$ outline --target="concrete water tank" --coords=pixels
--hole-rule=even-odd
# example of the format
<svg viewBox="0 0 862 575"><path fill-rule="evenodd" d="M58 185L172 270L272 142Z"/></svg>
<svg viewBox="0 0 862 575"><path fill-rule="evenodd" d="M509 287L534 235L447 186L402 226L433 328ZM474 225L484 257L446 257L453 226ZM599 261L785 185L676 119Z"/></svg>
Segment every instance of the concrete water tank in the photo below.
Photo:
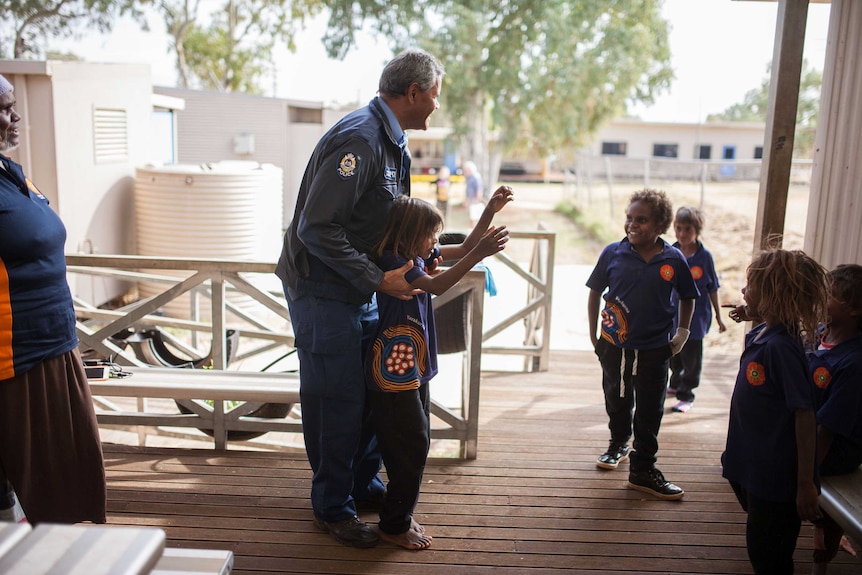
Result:
<svg viewBox="0 0 862 575"><path fill-rule="evenodd" d="M276 261L281 247L283 180L282 170L276 166L251 162L221 162L201 165L178 165L137 168L135 180L135 208L137 253L142 256L223 259L246 261ZM164 307L163 312L175 317L190 317L191 310L189 296L185 296ZM139 282L140 297L149 297L167 289L163 283ZM246 296L236 297L229 295L229 301L244 308L250 304ZM202 299L200 304L201 318L208 317L209 301Z"/></svg>

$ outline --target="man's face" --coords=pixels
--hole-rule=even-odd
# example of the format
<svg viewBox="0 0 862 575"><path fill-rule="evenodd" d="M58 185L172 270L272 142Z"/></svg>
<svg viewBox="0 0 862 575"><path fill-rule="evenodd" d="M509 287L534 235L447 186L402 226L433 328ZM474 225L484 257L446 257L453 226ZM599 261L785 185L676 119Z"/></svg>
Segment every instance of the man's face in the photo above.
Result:
<svg viewBox="0 0 862 575"><path fill-rule="evenodd" d="M14 109L14 106L16 102L14 92L10 91L0 96L0 151L5 151L13 149L18 146L19 140L18 124L20 117Z"/></svg>
<svg viewBox="0 0 862 575"><path fill-rule="evenodd" d="M408 90L408 97L410 97L412 105L410 116L405 129L427 130L430 120L430 116L435 110L439 108L439 103L438 99L440 94L441 82L439 77L437 81L429 90L425 91L420 90L418 84L413 84Z"/></svg>

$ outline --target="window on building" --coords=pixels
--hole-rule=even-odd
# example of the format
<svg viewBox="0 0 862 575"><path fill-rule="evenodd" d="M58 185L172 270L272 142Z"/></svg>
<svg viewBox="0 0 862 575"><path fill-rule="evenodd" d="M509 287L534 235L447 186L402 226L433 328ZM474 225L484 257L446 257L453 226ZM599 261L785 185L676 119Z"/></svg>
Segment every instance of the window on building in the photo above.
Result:
<svg viewBox="0 0 862 575"><path fill-rule="evenodd" d="M763 157L763 146L756 146L754 150L754 159L762 159Z"/></svg>
<svg viewBox="0 0 862 575"><path fill-rule="evenodd" d="M705 145L701 144L695 146L695 159L706 160L711 159L711 145Z"/></svg>
<svg viewBox="0 0 862 575"><path fill-rule="evenodd" d="M289 106L288 109L289 119L290 123L301 124L322 124L323 120L323 110L319 108L310 108L295 106Z"/></svg>
<svg viewBox="0 0 862 575"><path fill-rule="evenodd" d="M736 159L736 147L731 145L725 145L722 150L722 158L725 160L732 160Z"/></svg>
<svg viewBox="0 0 862 575"><path fill-rule="evenodd" d="M678 158L678 144L654 144L653 149L653 157L659 157Z"/></svg>
<svg viewBox="0 0 862 575"><path fill-rule="evenodd" d="M627 144L624 142L602 142L602 148L601 155L609 155L626 156L627 152Z"/></svg>

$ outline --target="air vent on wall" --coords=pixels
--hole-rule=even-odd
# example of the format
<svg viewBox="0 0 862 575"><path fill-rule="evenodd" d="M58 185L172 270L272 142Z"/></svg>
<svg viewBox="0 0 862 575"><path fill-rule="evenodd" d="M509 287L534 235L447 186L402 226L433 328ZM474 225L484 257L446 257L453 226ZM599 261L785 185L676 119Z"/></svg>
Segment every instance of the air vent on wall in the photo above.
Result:
<svg viewBox="0 0 862 575"><path fill-rule="evenodd" d="M94 124L94 148L95 164L127 161L128 157L128 133L127 114L126 110L118 109L94 108L93 120Z"/></svg>

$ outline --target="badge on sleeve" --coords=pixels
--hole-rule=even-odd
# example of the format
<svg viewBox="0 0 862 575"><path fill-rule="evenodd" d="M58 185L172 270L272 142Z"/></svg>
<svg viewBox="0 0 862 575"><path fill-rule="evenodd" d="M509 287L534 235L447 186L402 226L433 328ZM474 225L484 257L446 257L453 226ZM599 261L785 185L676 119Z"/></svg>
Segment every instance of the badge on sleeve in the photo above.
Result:
<svg viewBox="0 0 862 575"><path fill-rule="evenodd" d="M343 155L339 161L337 171L340 177L347 179L352 177L357 173L359 166L360 158L351 152L348 152Z"/></svg>

